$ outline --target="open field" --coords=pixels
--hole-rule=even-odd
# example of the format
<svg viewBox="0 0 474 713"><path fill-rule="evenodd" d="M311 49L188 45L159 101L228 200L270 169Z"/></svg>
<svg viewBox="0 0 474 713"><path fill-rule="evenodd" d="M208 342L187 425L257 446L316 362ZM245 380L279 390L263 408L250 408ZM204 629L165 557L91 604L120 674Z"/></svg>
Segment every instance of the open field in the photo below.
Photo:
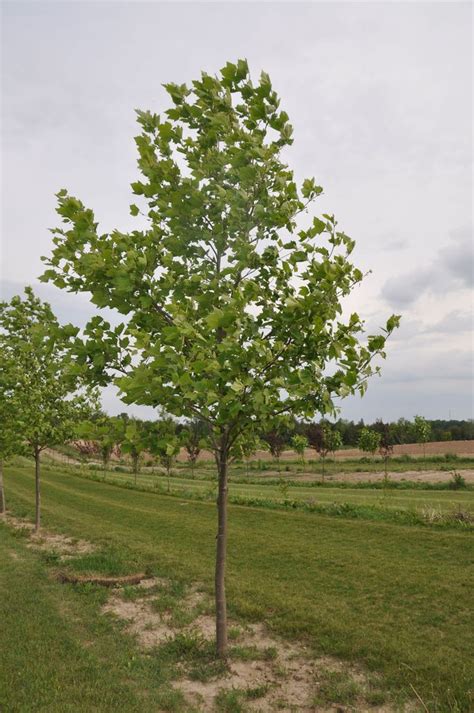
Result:
<svg viewBox="0 0 474 713"><path fill-rule="evenodd" d="M429 442L425 444L425 448L426 456L434 455L455 454L459 456L467 456L474 457L474 440L467 440L463 441L449 441ZM419 458L423 458L423 445L416 443L412 444L403 444L395 445L393 451L393 455L408 455ZM337 460L359 458L366 455L357 448L345 448L340 450L336 451L335 456ZM251 460L271 460L272 457L268 450L258 450L251 458ZM295 453L291 450L285 450L281 455L281 460L295 460ZM314 450L308 448L305 452L305 458L308 460L317 457ZM206 460L212 458L212 454L206 451L202 451L199 457L200 460ZM180 460L186 460L186 453L183 448L179 457Z"/></svg>
<svg viewBox="0 0 474 713"><path fill-rule="evenodd" d="M415 710L424 710L414 692L420 696L429 711L470 711L469 678L472 669L471 646L472 537L469 531L330 517L302 512L230 506L228 586L231 614L239 621L264 622L271 634L304 643L312 657L332 657L378 677L377 689L366 708L358 706L355 695L341 699L340 687L315 686L313 707L299 710L335 710L335 704L348 705L344 710L394 710L408 699ZM214 503L135 491L84 479L52 467L43 473L44 527L88 540L114 554L124 572L147 568L154 574L188 584L197 583L208 594L212 589L215 524ZM99 614L105 593L101 590L51 584L29 553L8 559L6 581L20 581L26 567L32 592L38 587L38 616L33 625L19 589L12 588L9 601L15 613L22 612L23 626L16 632L11 615L0 632L2 650L17 637L25 638L27 630L38 655L46 650L41 643L43 616L61 616L50 608L58 587L71 610L64 638L59 635L60 625L48 627L51 641L58 637L58 655L79 665L78 691L91 689L89 701L99 701L100 675L98 664L108 643L116 642L110 666L112 684L108 699L97 703L95 710L113 710L113 696L125 687L122 710L191 710L178 694L169 693L169 674L150 680L150 661L163 661L164 651L160 646L152 657L140 652L132 640L111 628L108 617L102 625ZM12 685L12 668L28 679L36 707L12 706L11 710L68 710L68 705L46 708L58 679L53 658L41 669L35 668L25 647L19 646L15 661L8 659L3 686ZM6 468L7 501L13 512L31 517L33 510L33 478L31 466ZM88 559L69 566L109 572L110 558ZM473 493L435 491L426 493L446 505L444 498L469 498ZM221 706L215 710L259 710L241 702L242 708ZM121 666L133 650L132 662L125 678ZM67 701L67 678L57 700ZM91 653L81 645L81 636L93 643ZM82 596L86 621L80 616L78 604ZM168 702L156 704L165 689ZM396 491L388 496L403 499L404 495Z"/></svg>

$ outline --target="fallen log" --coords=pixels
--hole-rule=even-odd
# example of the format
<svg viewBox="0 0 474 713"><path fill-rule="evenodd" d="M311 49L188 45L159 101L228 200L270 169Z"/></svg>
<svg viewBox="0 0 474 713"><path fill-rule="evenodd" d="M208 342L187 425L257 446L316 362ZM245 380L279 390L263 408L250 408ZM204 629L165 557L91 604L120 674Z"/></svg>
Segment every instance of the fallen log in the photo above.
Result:
<svg viewBox="0 0 474 713"><path fill-rule="evenodd" d="M82 584L87 583L96 584L101 586L110 587L125 585L132 585L140 583L142 580L150 578L150 576L144 573L140 573L131 575L113 577L96 575L78 575L62 571L58 573L57 578L62 583Z"/></svg>

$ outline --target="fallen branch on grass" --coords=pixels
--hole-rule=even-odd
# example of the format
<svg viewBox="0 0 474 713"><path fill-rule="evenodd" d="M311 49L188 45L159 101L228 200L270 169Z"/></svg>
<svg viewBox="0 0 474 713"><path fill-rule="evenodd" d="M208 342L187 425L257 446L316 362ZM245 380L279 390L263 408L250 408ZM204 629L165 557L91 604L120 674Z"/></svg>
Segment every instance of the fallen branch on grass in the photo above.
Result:
<svg viewBox="0 0 474 713"><path fill-rule="evenodd" d="M114 577L87 575L77 575L64 572L59 572L57 576L58 580L62 583L82 584L89 583L107 587L111 587L123 585L132 585L140 583L143 579L147 579L151 576L144 573L140 573L131 575Z"/></svg>

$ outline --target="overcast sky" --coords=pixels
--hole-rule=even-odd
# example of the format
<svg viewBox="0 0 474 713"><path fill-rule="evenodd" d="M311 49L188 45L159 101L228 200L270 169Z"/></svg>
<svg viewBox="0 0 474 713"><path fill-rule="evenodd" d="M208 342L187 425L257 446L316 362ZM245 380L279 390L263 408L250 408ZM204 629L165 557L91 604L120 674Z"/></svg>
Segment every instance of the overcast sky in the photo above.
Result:
<svg viewBox="0 0 474 713"><path fill-rule="evenodd" d="M391 341L382 377L373 379L364 398L345 399L341 414L354 419L413 417L417 412L430 418L473 418L472 366L473 263L472 244L472 5L460 2L241 3L79 2L15 2L2 2L2 294L7 298L33 283L43 270L40 256L51 252L50 228L57 224L54 193L64 186L94 209L103 230L135 228L127 208L132 201L129 183L137 178L133 137L137 132L134 107L162 112L168 105L162 82L190 82L202 69L213 74L229 60L246 57L255 76L265 68L294 126L294 144L285 156L298 178L314 176L325 191L317 210L336 214L340 227L358 242L354 258L360 267L373 272L350 299L350 306L366 318L369 327L381 325L392 312L402 313L402 327ZM49 300L62 320L83 324L90 312L86 297L65 294L50 286L38 285L38 293ZM103 398L108 412L150 413L145 408L126 409L109 388Z"/></svg>

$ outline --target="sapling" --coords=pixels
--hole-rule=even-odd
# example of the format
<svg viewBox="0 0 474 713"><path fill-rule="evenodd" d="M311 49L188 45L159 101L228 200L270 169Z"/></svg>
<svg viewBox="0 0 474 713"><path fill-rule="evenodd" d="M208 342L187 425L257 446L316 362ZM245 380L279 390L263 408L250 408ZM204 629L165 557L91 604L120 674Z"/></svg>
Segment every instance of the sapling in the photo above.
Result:
<svg viewBox="0 0 474 713"><path fill-rule="evenodd" d="M423 450L423 461L426 462L426 444L429 440L431 435L431 427L429 423L422 417L417 415L414 419L414 430L417 443L422 444Z"/></svg>
<svg viewBox="0 0 474 713"><path fill-rule="evenodd" d="M374 458L375 452L379 449L381 440L381 434L371 429L367 428L363 428L360 433L358 441L358 448L362 451L371 454Z"/></svg>
<svg viewBox="0 0 474 713"><path fill-rule="evenodd" d="M132 470L134 477L134 483L136 486L140 463L140 459L143 452L145 451L147 442L146 435L143 425L141 422L135 419L130 419L126 425L121 445L123 452L128 454L132 462Z"/></svg>
<svg viewBox="0 0 474 713"><path fill-rule="evenodd" d="M115 327L97 315L77 337L77 362L94 384L116 383L125 402L153 406L179 418L197 417L207 423L218 474L215 586L217 654L223 658L227 651L227 613L225 583L228 520L227 509L230 452L237 439L266 431L280 414L309 418L334 411L333 399L365 391L369 376L379 369L373 365L374 358L383 356L386 339L398 324L398 316L391 316L381 334L363 336L363 322L356 313L343 320L341 302L364 277L349 259L355 242L338 228L334 215L308 216L309 207L323 192L312 177L304 180L300 188L281 154L293 143L291 123L265 71L254 81L245 60L227 64L216 77L204 73L190 84L165 84L172 105L161 116L150 111L137 111L140 132L136 139L142 178L131 185L137 201L129 207L133 216L141 216L136 230L101 233L93 212L65 190L58 192L58 213L64 224L53 231L55 246L43 279L74 292L88 292L96 307L113 309L125 318Z"/></svg>
<svg viewBox="0 0 474 713"><path fill-rule="evenodd" d="M271 429L264 433L262 439L267 444L271 454L277 463L277 468L279 475L281 471L280 460L282 452L283 452L288 441L288 425L281 420L278 420Z"/></svg>
<svg viewBox="0 0 474 713"><path fill-rule="evenodd" d="M384 423L381 420L376 422L375 426L380 434L379 452L383 459L384 463L384 486L387 487L388 483L388 461L393 452L393 438L390 426L390 424Z"/></svg>
<svg viewBox="0 0 474 713"><path fill-rule="evenodd" d="M40 301L34 294L32 288L26 287L24 299L16 295L10 302L0 302L0 351L10 363L15 362L14 381L11 394L12 401L16 406L19 416L19 434L27 453L35 458L35 531L39 532L41 521L41 454L46 448L65 443L76 435L78 425L97 408L97 393L87 388L80 390L84 383L79 375L72 370L68 347L69 329L60 330L59 324L49 305Z"/></svg>
<svg viewBox="0 0 474 713"><path fill-rule="evenodd" d="M308 445L308 439L303 435L297 434L292 437L291 442L292 447L296 454L299 455L301 465L304 469L305 461L305 451Z"/></svg>

